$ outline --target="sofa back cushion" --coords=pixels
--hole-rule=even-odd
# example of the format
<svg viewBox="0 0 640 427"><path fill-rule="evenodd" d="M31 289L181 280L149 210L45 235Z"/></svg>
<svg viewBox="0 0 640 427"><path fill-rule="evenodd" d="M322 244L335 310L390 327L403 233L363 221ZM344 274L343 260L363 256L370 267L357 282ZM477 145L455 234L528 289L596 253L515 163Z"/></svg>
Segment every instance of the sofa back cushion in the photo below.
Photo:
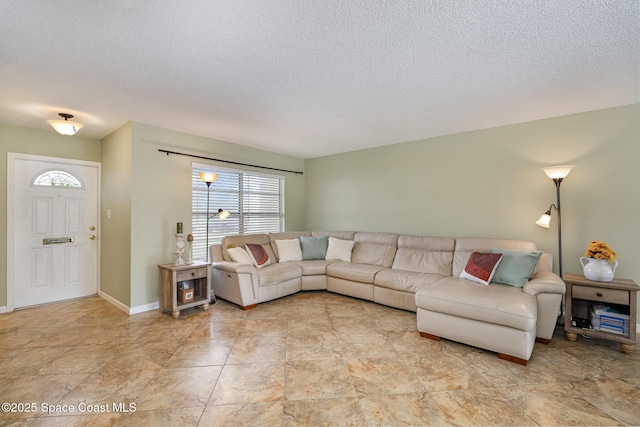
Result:
<svg viewBox="0 0 640 427"><path fill-rule="evenodd" d="M389 268L392 264L396 253L398 236L397 234L377 232L356 232L354 238L355 243L352 254L351 262L356 263L375 265Z"/></svg>
<svg viewBox="0 0 640 427"><path fill-rule="evenodd" d="M424 273L429 273L450 276L452 273L452 266L455 243L455 239L447 238L431 237L409 236L401 235L398 239L398 247L392 267L393 269Z"/></svg>
<svg viewBox="0 0 640 427"><path fill-rule="evenodd" d="M553 270L553 255L550 253L543 253L540 258L534 270L533 274L537 273L539 271L547 271L552 272Z"/></svg>
<svg viewBox="0 0 640 427"><path fill-rule="evenodd" d="M475 251L480 252L491 252L491 249L495 248L519 250L537 250L535 243L527 241L516 240L481 238L462 238L456 240L453 262L453 268L452 275L458 277L467 264L471 253Z"/></svg>
<svg viewBox="0 0 640 427"><path fill-rule="evenodd" d="M314 231L310 234L314 237L319 237L324 236L337 238L343 240L354 240L355 232L353 231Z"/></svg>
<svg viewBox="0 0 640 427"><path fill-rule="evenodd" d="M222 238L221 243L222 254L225 261L232 261L231 256L227 253L228 249L235 247L246 248L246 243L257 244L263 246L272 262L276 262L275 254L271 248L269 237L267 234L251 234L247 235L238 235L226 236Z"/></svg>

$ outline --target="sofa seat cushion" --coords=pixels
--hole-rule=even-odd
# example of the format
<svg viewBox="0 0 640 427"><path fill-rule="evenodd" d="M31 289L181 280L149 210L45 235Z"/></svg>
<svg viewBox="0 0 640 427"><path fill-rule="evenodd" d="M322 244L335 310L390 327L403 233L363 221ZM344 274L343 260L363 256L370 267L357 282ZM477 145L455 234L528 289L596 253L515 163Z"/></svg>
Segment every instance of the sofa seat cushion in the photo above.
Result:
<svg viewBox="0 0 640 427"><path fill-rule="evenodd" d="M327 266L327 276L363 283L372 284L377 273L385 269L384 267L375 265L341 262L335 262Z"/></svg>
<svg viewBox="0 0 640 427"><path fill-rule="evenodd" d="M329 265L336 262L335 260L305 260L301 261L292 261L291 263L295 264L301 267L303 276L320 275L326 275L327 267Z"/></svg>
<svg viewBox="0 0 640 427"><path fill-rule="evenodd" d="M420 273L409 271L393 269L388 269L380 271L375 277L374 285L386 288L408 292L415 293L424 286L431 285L447 276L445 276L438 274Z"/></svg>
<svg viewBox="0 0 640 427"><path fill-rule="evenodd" d="M283 282L289 280L301 277L302 275L302 268L292 262L288 263L276 263L256 270L259 280L259 286L267 286Z"/></svg>
<svg viewBox="0 0 640 427"><path fill-rule="evenodd" d="M525 331L530 331L536 329L537 313L536 298L524 292L520 288L499 284L481 285L467 280L454 277L447 277L430 286L425 286L418 290L415 297L417 307L427 310L514 328Z"/></svg>

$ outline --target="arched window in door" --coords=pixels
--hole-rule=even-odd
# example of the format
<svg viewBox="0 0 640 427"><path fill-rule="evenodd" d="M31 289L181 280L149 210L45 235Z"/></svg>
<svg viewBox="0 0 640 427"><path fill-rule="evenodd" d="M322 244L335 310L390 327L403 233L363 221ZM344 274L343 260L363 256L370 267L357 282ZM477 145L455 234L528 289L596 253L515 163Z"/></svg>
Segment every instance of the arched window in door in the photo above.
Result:
<svg viewBox="0 0 640 427"><path fill-rule="evenodd" d="M82 182L74 175L68 172L60 170L48 170L41 173L33 180L32 185L34 186L55 187L78 188L84 188Z"/></svg>

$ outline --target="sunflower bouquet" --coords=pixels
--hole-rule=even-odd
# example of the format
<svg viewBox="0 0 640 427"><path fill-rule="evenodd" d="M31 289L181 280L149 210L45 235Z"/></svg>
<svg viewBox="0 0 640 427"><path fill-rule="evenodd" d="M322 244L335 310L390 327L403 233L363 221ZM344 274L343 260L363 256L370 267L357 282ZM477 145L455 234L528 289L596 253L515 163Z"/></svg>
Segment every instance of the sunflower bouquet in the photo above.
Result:
<svg viewBox="0 0 640 427"><path fill-rule="evenodd" d="M604 242L598 241L591 241L585 253L585 256L590 258L608 260L606 261L612 262L616 259L617 253L616 251L612 250L610 246Z"/></svg>

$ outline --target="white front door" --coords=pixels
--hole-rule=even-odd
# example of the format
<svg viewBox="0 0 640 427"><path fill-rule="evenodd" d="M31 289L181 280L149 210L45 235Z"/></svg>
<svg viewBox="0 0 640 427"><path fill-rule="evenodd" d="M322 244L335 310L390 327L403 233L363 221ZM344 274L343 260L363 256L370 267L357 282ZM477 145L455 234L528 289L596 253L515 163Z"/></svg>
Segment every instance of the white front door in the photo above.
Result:
<svg viewBox="0 0 640 427"><path fill-rule="evenodd" d="M13 173L8 203L12 235L9 240L11 261L9 276L12 280L7 287L13 290L14 308L18 308L97 294L99 249L98 219L100 167L98 163L10 153L9 162Z"/></svg>

